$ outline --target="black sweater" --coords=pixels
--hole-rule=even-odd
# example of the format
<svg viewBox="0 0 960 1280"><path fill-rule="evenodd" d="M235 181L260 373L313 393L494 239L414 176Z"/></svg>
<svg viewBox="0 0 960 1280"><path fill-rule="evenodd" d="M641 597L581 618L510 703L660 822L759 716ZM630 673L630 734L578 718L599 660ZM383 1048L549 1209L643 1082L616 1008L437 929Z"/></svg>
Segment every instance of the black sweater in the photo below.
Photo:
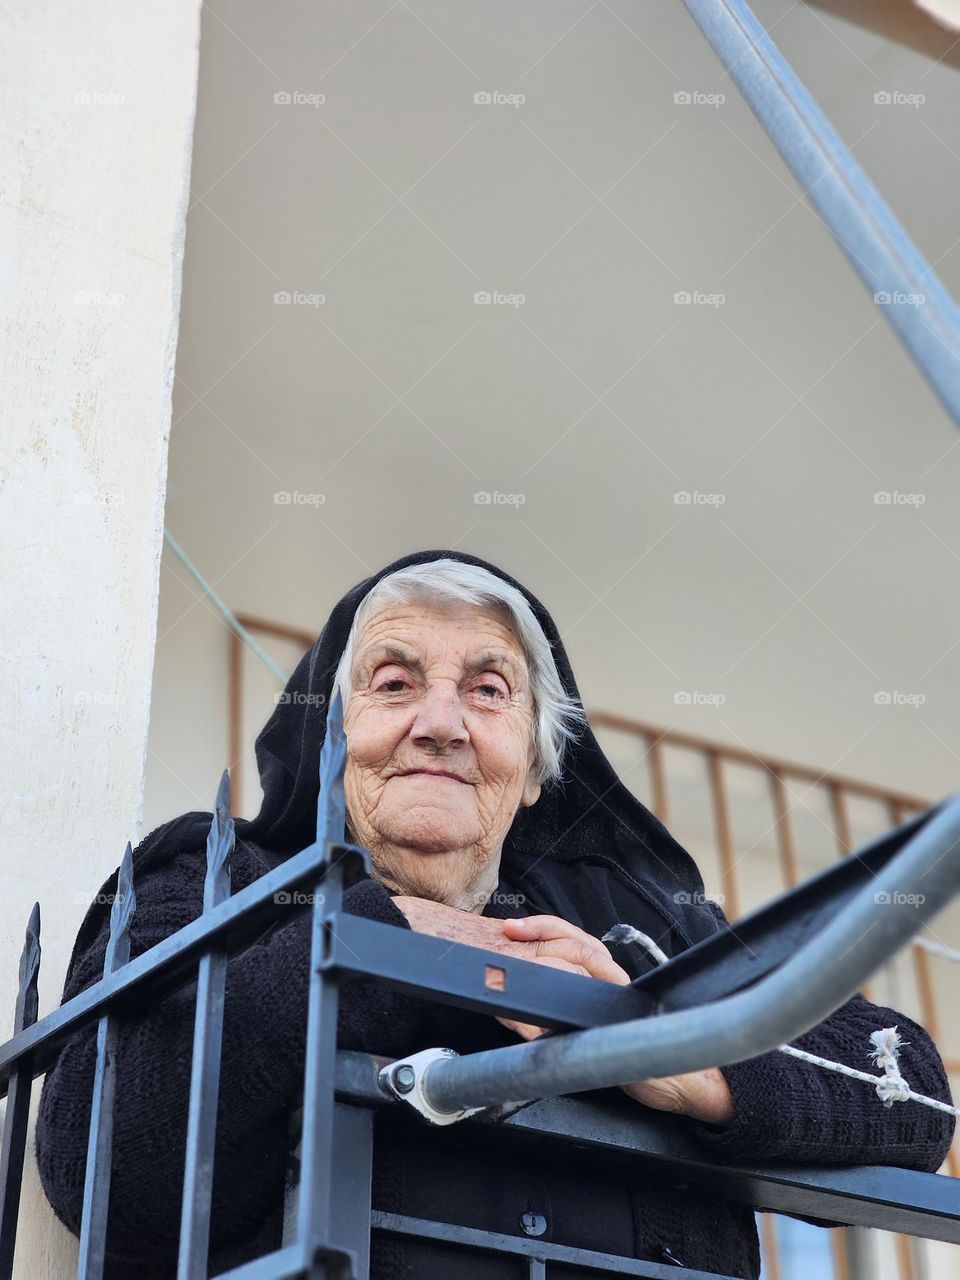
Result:
<svg viewBox="0 0 960 1280"><path fill-rule="evenodd" d="M755 1279L759 1274L759 1250L753 1210L689 1190L679 1195L652 1178L621 1174L599 1161L577 1162L576 1170L542 1167L522 1158L492 1159L470 1125L434 1131L405 1108L382 1108L376 1119L376 1207L519 1234L518 1216L527 1206L546 1212L549 1239L589 1247ZM214 1186L211 1275L278 1245L289 1104L302 1084L309 950L309 913L303 912L269 931L229 962ZM883 1106L870 1086L775 1051L722 1069L734 1096L735 1118L723 1128L683 1117L676 1120L724 1157L826 1164L884 1164L935 1172L945 1159L954 1131L954 1117L912 1102ZM107 1278L173 1276L176 1257L196 984L172 994L120 1032ZM338 1046L395 1057L440 1044L462 1051L517 1042L492 1016L467 1013L388 989L370 978L347 976L341 986ZM44 1082L35 1142L42 1184L58 1216L76 1233L79 1229L95 1050L95 1026L71 1038ZM926 1032L909 1018L857 996L794 1043L826 1057L869 1071L869 1032L896 1024L909 1044L902 1056L903 1074L915 1090L950 1102L950 1091L939 1054ZM200 849L140 877L131 951L136 956L197 917L201 908L204 859ZM371 1280L499 1280L514 1273L503 1262L375 1235ZM399 927L410 927L382 884L368 878L344 892L344 910ZM74 959L63 994L66 1000L101 977L107 932L104 927ZM266 870L254 848L239 847L233 861L235 889ZM491 906L485 914L528 914L537 908L528 897L524 910ZM609 914L615 919L625 908L610 888ZM641 1105L612 1090L627 1108ZM609 875L594 890L608 893ZM560 914L562 898L547 904Z"/></svg>

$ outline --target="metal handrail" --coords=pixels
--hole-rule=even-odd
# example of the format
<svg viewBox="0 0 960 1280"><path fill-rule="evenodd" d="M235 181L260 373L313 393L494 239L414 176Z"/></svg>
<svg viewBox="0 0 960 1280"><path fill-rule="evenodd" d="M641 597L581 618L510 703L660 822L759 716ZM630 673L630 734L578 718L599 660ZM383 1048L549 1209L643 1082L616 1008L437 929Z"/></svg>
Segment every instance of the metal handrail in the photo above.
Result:
<svg viewBox="0 0 960 1280"><path fill-rule="evenodd" d="M419 1101L438 1115L615 1085L626 1079L648 1079L734 1063L760 1055L806 1032L835 1011L931 917L941 910L960 889L960 795L945 803L878 875L846 904L832 921L775 970L749 989L698 1007L459 1057L450 1055L401 1059L385 1071L384 1082L396 1090L397 1071L408 1066L414 1073L399 1096ZM825 965L824 956L837 958Z"/></svg>
<svg viewBox="0 0 960 1280"><path fill-rule="evenodd" d="M31 1081L47 1069L66 1040L82 1027L99 1021L80 1271L85 1280L102 1278L106 1254L115 1061L109 1045L116 1024L152 1007L158 998L200 974L184 1166L191 1197L182 1205L179 1280L206 1276L220 1041L227 956L243 949L279 920L309 910L313 943L303 1084L303 1138L294 1243L236 1273L274 1279L295 1274L364 1275L370 1230L458 1237L465 1246L480 1239L451 1226L387 1219L344 1199L335 1171L354 1161L357 1186L369 1186L373 1151L371 1107L344 1105L338 1094L337 1005L341 974L361 974L441 1003L539 1023L566 1033L527 1044L432 1066L428 1083L441 1105L482 1099L486 1121L503 1120L511 1108L490 1109L492 1101L589 1089L644 1074L670 1074L749 1057L821 1020L893 946L900 945L957 889L959 859L947 856L960 839L960 799L952 799L863 855L876 879L853 892L849 875L802 887L773 906L788 923L791 905L806 945L779 968L781 941L766 919L754 933L765 977L744 992L737 966L718 966L712 987L690 983L691 964L682 965L674 991L697 1006L659 1014L663 991L605 983L343 913L344 887L369 873L369 854L343 841L346 747L339 694L331 703L321 761L316 843L225 899L232 834L227 776L221 784L207 848L207 878L201 916L134 959L127 959L131 924L135 919L133 860L128 845L114 899L104 978L36 1023L39 914L31 916L21 973L14 1038L0 1048L0 1093L9 1088L0 1188L0 1280L11 1277ZM944 1181L935 1178L929 1189L894 1185L902 1229L953 1239L957 1215L944 1210ZM816 973L811 934L844 958L826 979ZM820 904L845 903L834 920L816 934L810 895ZM925 901L915 908L899 904L896 897L922 884ZM505 990L486 983L492 958L507 978ZM476 1247L517 1252L506 1237ZM821 1188L831 1196L845 1194L832 1173ZM660 1277L657 1263L637 1266L630 1274ZM532 1120L512 1114L502 1127L526 1129ZM879 911L873 893L888 893L893 900ZM686 954L708 970L710 956ZM393 1083L402 1060L385 1069ZM670 990L669 961L659 972ZM616 1265L596 1255L601 1271ZM804 1190L786 1202L802 1206Z"/></svg>
<svg viewBox="0 0 960 1280"><path fill-rule="evenodd" d="M688 9L802 187L803 194L813 202L856 272L860 275L948 411L960 424L960 309L845 144L744 0L683 0Z"/></svg>

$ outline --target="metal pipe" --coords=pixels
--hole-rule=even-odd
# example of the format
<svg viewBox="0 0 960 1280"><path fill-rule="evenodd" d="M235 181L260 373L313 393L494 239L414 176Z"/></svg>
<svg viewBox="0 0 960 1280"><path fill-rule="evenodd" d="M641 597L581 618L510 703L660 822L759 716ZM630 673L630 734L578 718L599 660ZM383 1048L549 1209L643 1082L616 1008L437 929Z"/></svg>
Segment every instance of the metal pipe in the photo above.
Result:
<svg viewBox="0 0 960 1280"><path fill-rule="evenodd" d="M164 540L181 561L223 618L233 633L242 641L279 681L281 685L285 686L289 678L279 667L251 633L239 621L231 609L214 590L169 530L164 528Z"/></svg>
<svg viewBox="0 0 960 1280"><path fill-rule="evenodd" d="M467 1055L433 1059L419 1081L425 1103L439 1113L450 1114L466 1109L559 1095L730 1064L763 1054L803 1034L838 1009L873 971L882 965L960 890L960 799L958 795L945 804L871 883L865 886L824 929L776 970L750 988L704 1006Z"/></svg>
<svg viewBox="0 0 960 1280"><path fill-rule="evenodd" d="M778 150L874 297L951 415L960 424L960 308L928 263L744 0L683 0Z"/></svg>

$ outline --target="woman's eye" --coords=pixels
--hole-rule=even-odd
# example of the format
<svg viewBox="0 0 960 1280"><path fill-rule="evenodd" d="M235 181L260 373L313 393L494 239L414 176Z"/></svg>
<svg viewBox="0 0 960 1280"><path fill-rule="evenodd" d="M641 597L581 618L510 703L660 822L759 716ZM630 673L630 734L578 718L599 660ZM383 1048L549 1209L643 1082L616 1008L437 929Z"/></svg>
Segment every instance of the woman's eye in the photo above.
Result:
<svg viewBox="0 0 960 1280"><path fill-rule="evenodd" d="M402 678L396 677L382 683L379 687L379 691L395 691L390 689L390 686L399 686L398 690L406 687L406 683Z"/></svg>
<svg viewBox="0 0 960 1280"><path fill-rule="evenodd" d="M481 693L492 694L493 698L488 700L497 700L504 699L506 695L503 690L499 685L489 683L477 687Z"/></svg>

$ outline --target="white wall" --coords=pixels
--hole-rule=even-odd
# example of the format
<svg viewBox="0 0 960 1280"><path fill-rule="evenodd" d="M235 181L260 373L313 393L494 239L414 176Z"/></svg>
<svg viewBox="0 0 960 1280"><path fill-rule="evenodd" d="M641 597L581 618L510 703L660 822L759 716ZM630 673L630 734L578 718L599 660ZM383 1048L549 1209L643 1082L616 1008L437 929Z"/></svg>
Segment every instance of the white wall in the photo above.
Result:
<svg viewBox="0 0 960 1280"><path fill-rule="evenodd" d="M117 862L127 839L138 840L153 659L168 436L196 87L200 0L173 0L165 5L77 0L36 5L17 0L5 7L0 77L2 293L7 338L0 355L4 426L2 532L5 606L0 617L0 753L5 763L1 824L4 906L0 918L0 971L4 976L3 1024L12 1016L14 984L24 927L35 897L42 909L41 1015L58 1003L68 954L87 903ZM24 1280L73 1275L76 1242L53 1219L28 1158L15 1273Z"/></svg>

